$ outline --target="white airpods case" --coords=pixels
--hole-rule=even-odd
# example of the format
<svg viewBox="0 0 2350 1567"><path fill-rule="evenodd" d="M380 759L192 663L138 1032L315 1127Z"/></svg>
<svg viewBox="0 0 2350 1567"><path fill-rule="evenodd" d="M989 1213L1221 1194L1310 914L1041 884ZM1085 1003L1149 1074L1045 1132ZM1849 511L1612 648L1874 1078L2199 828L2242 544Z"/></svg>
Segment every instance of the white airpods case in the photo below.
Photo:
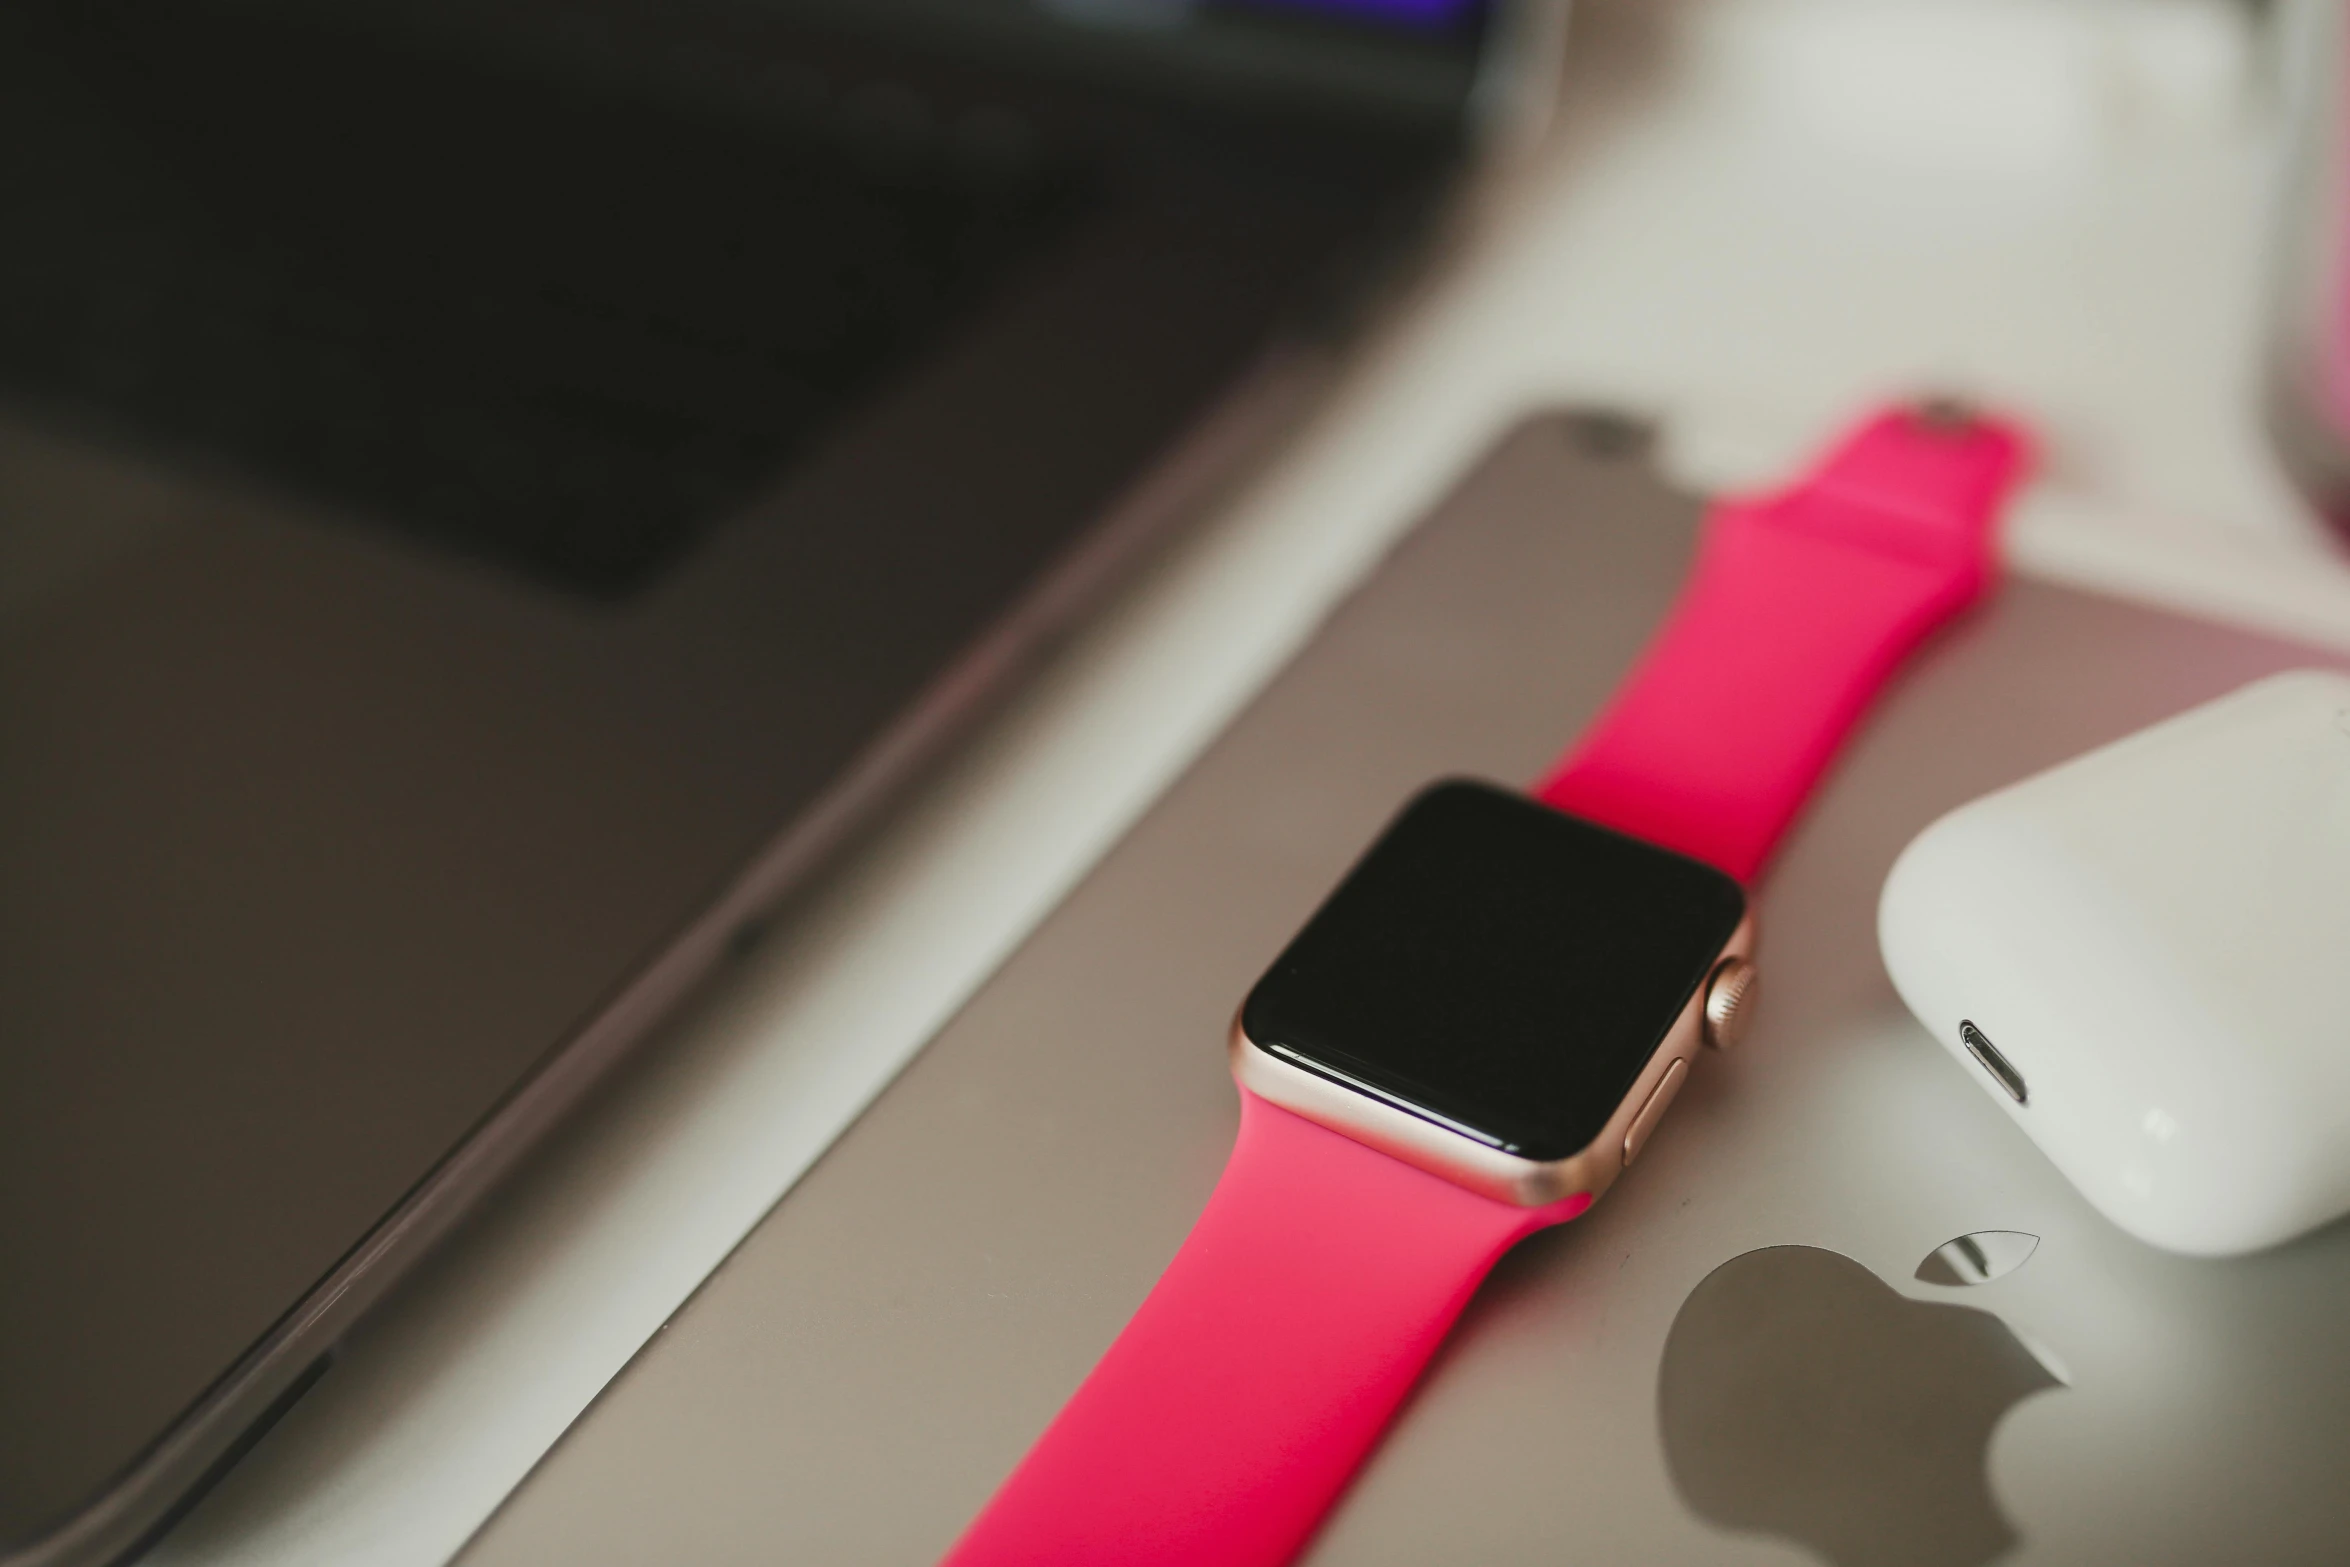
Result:
<svg viewBox="0 0 2350 1567"><path fill-rule="evenodd" d="M2350 675L2303 670L2272 677L1961 807L1929 826L1898 858L1880 899L1879 940L1892 981L1911 1010L2094 1205L2133 1236L2174 1251L2220 1256L2277 1244L2350 1210Z"/></svg>

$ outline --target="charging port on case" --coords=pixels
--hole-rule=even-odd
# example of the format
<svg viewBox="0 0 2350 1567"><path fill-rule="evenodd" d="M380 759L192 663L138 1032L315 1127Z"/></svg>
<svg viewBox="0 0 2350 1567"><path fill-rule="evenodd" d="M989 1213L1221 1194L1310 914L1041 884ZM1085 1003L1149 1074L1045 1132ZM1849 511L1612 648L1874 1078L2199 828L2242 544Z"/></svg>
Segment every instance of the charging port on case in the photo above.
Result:
<svg viewBox="0 0 2350 1567"><path fill-rule="evenodd" d="M2028 1091L2023 1077L1972 1021L1962 1019L1959 1026L1961 1039L1966 1049L1985 1069L2011 1098L2020 1105L2028 1104Z"/></svg>

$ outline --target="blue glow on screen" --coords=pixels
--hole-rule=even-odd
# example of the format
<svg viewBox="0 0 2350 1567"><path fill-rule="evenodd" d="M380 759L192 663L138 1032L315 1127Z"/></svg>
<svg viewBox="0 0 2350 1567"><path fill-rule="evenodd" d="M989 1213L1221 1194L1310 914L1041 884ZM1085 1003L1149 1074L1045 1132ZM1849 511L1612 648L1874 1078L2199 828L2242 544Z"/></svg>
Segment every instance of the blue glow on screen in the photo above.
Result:
<svg viewBox="0 0 2350 1567"><path fill-rule="evenodd" d="M1475 9L1479 0L1247 0L1252 8L1315 11L1419 27L1439 27L1456 21Z"/></svg>

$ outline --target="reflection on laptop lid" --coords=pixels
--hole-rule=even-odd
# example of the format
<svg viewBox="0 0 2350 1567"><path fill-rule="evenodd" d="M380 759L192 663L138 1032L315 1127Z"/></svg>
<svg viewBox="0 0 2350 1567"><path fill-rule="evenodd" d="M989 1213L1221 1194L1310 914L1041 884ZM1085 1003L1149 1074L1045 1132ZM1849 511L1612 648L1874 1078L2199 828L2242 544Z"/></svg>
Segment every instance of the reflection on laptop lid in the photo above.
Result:
<svg viewBox="0 0 2350 1567"><path fill-rule="evenodd" d="M0 23L0 772L0 1450L0 1561L104 1561L133 1545L314 1368L345 1326L757 916L904 783L1150 539L1155 516L1120 504L1285 334L1325 328L1458 162L1489 27L1479 6L1387 3L1092 9L1011 4L222 4L10 7Z"/></svg>

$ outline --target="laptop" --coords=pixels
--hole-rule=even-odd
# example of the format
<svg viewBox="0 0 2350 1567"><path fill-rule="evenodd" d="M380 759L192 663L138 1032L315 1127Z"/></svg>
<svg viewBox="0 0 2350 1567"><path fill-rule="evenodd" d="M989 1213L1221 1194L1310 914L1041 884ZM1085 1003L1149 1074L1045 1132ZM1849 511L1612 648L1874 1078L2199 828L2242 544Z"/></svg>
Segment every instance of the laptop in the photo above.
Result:
<svg viewBox="0 0 2350 1567"><path fill-rule="evenodd" d="M1303 1559L1315 1567L1473 1563L1831 1564L1835 1567L2339 1562L2350 1516L2339 1460L2350 1440L2350 1349L2341 1328L2350 1225L2230 1262L2170 1257L2121 1234L2091 1209L1895 997L1876 953L1875 905L1885 872L1909 837L1956 803L2285 666L2342 663L2335 654L2043 582L2015 579L1926 650L1886 691L1758 886L1760 1000L1748 1037L1693 1077L1631 1171L1589 1215L1525 1241L1498 1266ZM1543 414L1514 430L1410 535L612 1383L475 1538L460 1564L938 1560L1116 1337L1196 1220L1232 1144L1238 1109L1223 1050L1236 1001L1407 793L1439 775L1534 779L1616 685L1683 579L1700 502L1657 481L1634 428L1616 417ZM1756 1357L1745 1329L1766 1321L1773 1352Z"/></svg>
<svg viewBox="0 0 2350 1567"><path fill-rule="evenodd" d="M0 19L0 979L0 1563L103 1563L149 1540L319 1375L339 1337L667 1008L860 831L1053 641L1299 407L1345 328L1415 249L1477 141L1504 29L1471 0L842 0L231 1L97 6L26 0Z"/></svg>

